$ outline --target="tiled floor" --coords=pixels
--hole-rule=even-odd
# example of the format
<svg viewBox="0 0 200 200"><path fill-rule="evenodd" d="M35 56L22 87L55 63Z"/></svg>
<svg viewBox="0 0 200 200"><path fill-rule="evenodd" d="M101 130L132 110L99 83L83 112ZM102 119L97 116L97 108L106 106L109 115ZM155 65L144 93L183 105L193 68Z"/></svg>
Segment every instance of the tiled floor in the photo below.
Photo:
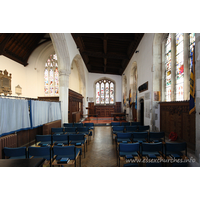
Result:
<svg viewBox="0 0 200 200"><path fill-rule="evenodd" d="M117 165L117 158L116 147L114 143L112 143L111 126L95 126L95 135L90 142L88 146L88 149L86 153L86 157L84 159L82 155L82 159L81 166L84 167L116 167Z"/></svg>

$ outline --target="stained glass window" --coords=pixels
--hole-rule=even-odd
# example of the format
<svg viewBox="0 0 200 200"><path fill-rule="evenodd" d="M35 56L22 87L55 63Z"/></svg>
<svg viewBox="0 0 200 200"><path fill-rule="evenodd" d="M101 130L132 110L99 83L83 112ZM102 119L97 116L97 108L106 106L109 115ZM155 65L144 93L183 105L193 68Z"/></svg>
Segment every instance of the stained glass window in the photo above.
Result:
<svg viewBox="0 0 200 200"><path fill-rule="evenodd" d="M44 94L48 96L48 95L53 96L59 95L59 75L58 71L57 58L56 54L52 55L50 55L45 64L44 79Z"/></svg>
<svg viewBox="0 0 200 200"><path fill-rule="evenodd" d="M96 91L95 94L96 92L96 104L114 104L114 83L111 81L106 79L102 79L104 80L101 80L97 82L96 83L95 87Z"/></svg>
<svg viewBox="0 0 200 200"><path fill-rule="evenodd" d="M191 69L193 62L193 49L195 45L195 33L190 33L190 71L191 73Z"/></svg>
<svg viewBox="0 0 200 200"><path fill-rule="evenodd" d="M183 100L183 91L184 75L184 65L183 48L183 33L177 33L176 36L176 100L178 101Z"/></svg>
<svg viewBox="0 0 200 200"><path fill-rule="evenodd" d="M171 101L171 36L169 33L165 46L165 61L166 77L166 101Z"/></svg>

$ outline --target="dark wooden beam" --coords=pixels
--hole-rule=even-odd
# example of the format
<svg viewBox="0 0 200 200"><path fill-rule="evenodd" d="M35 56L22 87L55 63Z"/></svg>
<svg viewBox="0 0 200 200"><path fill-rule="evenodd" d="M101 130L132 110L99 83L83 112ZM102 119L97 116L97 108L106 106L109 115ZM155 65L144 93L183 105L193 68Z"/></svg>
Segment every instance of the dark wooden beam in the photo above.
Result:
<svg viewBox="0 0 200 200"><path fill-rule="evenodd" d="M8 41L12 38L14 34L12 33L8 33L10 34L6 34L6 36L4 40L0 43L0 55L3 55L5 52L4 53L5 47Z"/></svg>
<svg viewBox="0 0 200 200"><path fill-rule="evenodd" d="M106 58L106 59L110 58L115 59L120 59L120 60L124 59L128 59L130 58L126 55L114 53L107 53L107 54L100 52L85 51L87 50L80 52L84 55L85 55L93 57Z"/></svg>
<svg viewBox="0 0 200 200"><path fill-rule="evenodd" d="M105 37L105 34L103 37L103 35L101 36L97 34L89 33L73 33L73 34L76 40L77 39L80 37L87 37L96 38L104 40L108 40L108 39L112 40L125 41L132 41L136 38L134 38L134 33L133 36L132 38L127 38L120 35L117 35L117 33L114 37L114 35L109 35L108 33Z"/></svg>

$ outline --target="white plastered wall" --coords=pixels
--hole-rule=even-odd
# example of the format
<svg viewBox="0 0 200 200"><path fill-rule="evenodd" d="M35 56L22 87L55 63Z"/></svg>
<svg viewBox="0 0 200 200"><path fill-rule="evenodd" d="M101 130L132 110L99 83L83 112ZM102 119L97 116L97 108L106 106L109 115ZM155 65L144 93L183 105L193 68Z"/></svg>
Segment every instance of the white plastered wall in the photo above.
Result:
<svg viewBox="0 0 200 200"><path fill-rule="evenodd" d="M144 98L144 125L150 125L151 127L151 102L152 90L153 90L152 86L153 80L152 76L153 58L153 44L154 34L152 33L145 33L140 43L136 49L140 51L138 53L134 53L127 67L124 72L124 73L127 78L127 91L131 90L130 89L130 78L132 65L136 63L137 64L137 68L138 78L137 87L138 87L148 81L148 90L140 93L137 90L137 104L138 120L140 119L139 116L140 108L139 103L140 99ZM149 105L150 103L150 118L146 116L146 106ZM148 92L150 95L150 100L149 98L145 100L145 94L147 95ZM126 99L127 97L128 99L128 93L127 95Z"/></svg>

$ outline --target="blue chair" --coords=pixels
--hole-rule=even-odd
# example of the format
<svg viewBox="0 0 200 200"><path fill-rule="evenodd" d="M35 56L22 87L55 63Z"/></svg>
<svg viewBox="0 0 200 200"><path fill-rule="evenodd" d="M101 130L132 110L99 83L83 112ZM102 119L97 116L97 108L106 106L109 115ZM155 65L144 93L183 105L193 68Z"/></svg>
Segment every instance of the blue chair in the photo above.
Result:
<svg viewBox="0 0 200 200"><path fill-rule="evenodd" d="M111 126L120 126L121 125L120 122L111 122Z"/></svg>
<svg viewBox="0 0 200 200"><path fill-rule="evenodd" d="M84 157L85 159L85 154L87 146L87 141L85 137L85 135L80 133L81 134L69 134L69 144L72 145L70 144L77 146L84 146ZM81 150L81 156L82 154L82 148Z"/></svg>
<svg viewBox="0 0 200 200"><path fill-rule="evenodd" d="M174 159L185 159L187 156L187 143L185 142L178 143L174 142L172 143L165 143L164 147L165 149L165 158L166 160L168 156L172 157Z"/></svg>
<svg viewBox="0 0 200 200"><path fill-rule="evenodd" d="M55 135L51 136L53 137L53 144L56 145L61 146L65 145L69 145L69 142L68 137L70 137L66 134L62 134L64 135Z"/></svg>
<svg viewBox="0 0 200 200"><path fill-rule="evenodd" d="M65 133L70 134L76 134L77 132L77 128L75 127L65 127L64 130Z"/></svg>
<svg viewBox="0 0 200 200"><path fill-rule="evenodd" d="M128 126L125 128L125 132L130 133L137 131L138 127L137 129L137 126Z"/></svg>
<svg viewBox="0 0 200 200"><path fill-rule="evenodd" d="M112 129L112 139L114 135L117 135L115 134L120 132L123 133L124 131L124 126L113 126Z"/></svg>
<svg viewBox="0 0 200 200"><path fill-rule="evenodd" d="M142 124L139 122L131 122L131 126L138 126Z"/></svg>
<svg viewBox="0 0 200 200"><path fill-rule="evenodd" d="M52 139L51 135L36 135L36 143L39 142L41 142L37 145L45 146L53 144L52 143Z"/></svg>
<svg viewBox="0 0 200 200"><path fill-rule="evenodd" d="M4 147L3 150L4 156L8 157L10 159L25 159L27 158L27 154L26 147L20 147L14 148Z"/></svg>
<svg viewBox="0 0 200 200"><path fill-rule="evenodd" d="M165 132L149 132L149 142L155 142L153 143L160 142L165 142Z"/></svg>
<svg viewBox="0 0 200 200"><path fill-rule="evenodd" d="M174 163L173 162L172 167L188 167L188 163L186 162L184 163Z"/></svg>
<svg viewBox="0 0 200 200"><path fill-rule="evenodd" d="M143 143L144 142L148 142L148 133L146 132L133 132L132 135L132 141L135 142Z"/></svg>
<svg viewBox="0 0 200 200"><path fill-rule="evenodd" d="M161 156L163 159L163 146L162 142L158 143L142 143L141 148L141 157L147 157L147 159L155 159L156 161L157 157L157 156Z"/></svg>
<svg viewBox="0 0 200 200"><path fill-rule="evenodd" d="M52 136L54 134L61 135L59 134L64 134L63 129L64 128L51 128L51 132Z"/></svg>
<svg viewBox="0 0 200 200"><path fill-rule="evenodd" d="M73 127L73 123L65 123L64 122L63 127Z"/></svg>
<svg viewBox="0 0 200 200"><path fill-rule="evenodd" d="M92 131L88 128L90 127L77 127L77 133L81 133L85 135L86 136L88 136L88 143L89 141L89 135L91 138L92 135Z"/></svg>
<svg viewBox="0 0 200 200"><path fill-rule="evenodd" d="M76 166L77 158L80 157L80 167L81 165L81 160L80 149L75 147L76 146L61 146L63 147L58 146L54 146L53 149L53 159L57 161L58 162L63 158L69 158L69 159L74 161L74 164L76 168ZM61 163L61 165L63 165L66 163Z"/></svg>
<svg viewBox="0 0 200 200"><path fill-rule="evenodd" d="M28 158L43 158L49 162L44 163L46 164L46 165L50 163L50 167L51 165L51 148L47 146L48 147L28 147Z"/></svg>
<svg viewBox="0 0 200 200"><path fill-rule="evenodd" d="M93 134L95 134L94 123L84 123L84 126L90 128L88 129L93 131Z"/></svg>
<svg viewBox="0 0 200 200"><path fill-rule="evenodd" d="M138 126L138 132L149 131L150 127L151 126L146 125L148 126Z"/></svg>
<svg viewBox="0 0 200 200"><path fill-rule="evenodd" d="M116 142L119 143L127 143L131 142L131 133L118 133L117 131L116 136Z"/></svg>
<svg viewBox="0 0 200 200"><path fill-rule="evenodd" d="M74 123L74 127L83 127L83 123Z"/></svg>
<svg viewBox="0 0 200 200"><path fill-rule="evenodd" d="M121 122L121 126L126 126L124 127L128 126L131 126L131 122Z"/></svg>
<svg viewBox="0 0 200 200"><path fill-rule="evenodd" d="M118 155L119 161L119 167L120 165L120 157L124 157L128 159L134 159L135 156L138 156L139 158L140 147L139 143L130 143L126 144L120 143L119 146L119 157Z"/></svg>

